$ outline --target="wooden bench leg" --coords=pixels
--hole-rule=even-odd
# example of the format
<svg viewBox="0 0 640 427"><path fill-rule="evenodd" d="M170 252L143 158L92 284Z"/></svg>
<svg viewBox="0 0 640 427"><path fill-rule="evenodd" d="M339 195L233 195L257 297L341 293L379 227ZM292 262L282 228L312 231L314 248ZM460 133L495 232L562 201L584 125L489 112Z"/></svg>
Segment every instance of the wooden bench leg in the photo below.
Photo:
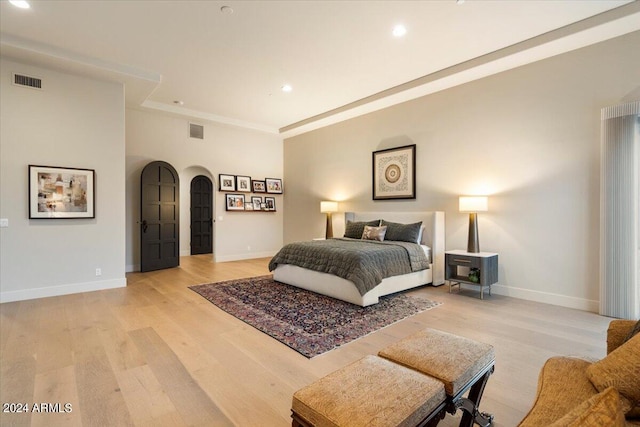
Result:
<svg viewBox="0 0 640 427"><path fill-rule="evenodd" d="M292 427L310 427L311 425L304 419L294 412L292 410L292 416L291 414L292 420Z"/></svg>
<svg viewBox="0 0 640 427"><path fill-rule="evenodd" d="M494 370L494 365L470 388L469 394L467 398L462 398L455 402L456 407L463 411L463 415L459 427L473 427L474 422L482 427L488 427L492 425L493 421L493 415L481 412L478 409L484 390L490 376Z"/></svg>

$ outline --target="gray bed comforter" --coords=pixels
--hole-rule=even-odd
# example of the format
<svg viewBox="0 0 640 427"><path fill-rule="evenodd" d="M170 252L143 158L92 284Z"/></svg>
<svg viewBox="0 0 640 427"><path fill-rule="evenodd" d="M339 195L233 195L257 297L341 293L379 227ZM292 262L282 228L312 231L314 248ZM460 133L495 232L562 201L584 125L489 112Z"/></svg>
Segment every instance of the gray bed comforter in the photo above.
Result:
<svg viewBox="0 0 640 427"><path fill-rule="evenodd" d="M382 278L405 274L429 268L429 262L422 248L418 244L399 241L377 241L341 238L286 244L272 259L269 264L269 270L273 272L279 264L289 264L320 272L329 273L350 281L354 283L362 296L382 282Z"/></svg>

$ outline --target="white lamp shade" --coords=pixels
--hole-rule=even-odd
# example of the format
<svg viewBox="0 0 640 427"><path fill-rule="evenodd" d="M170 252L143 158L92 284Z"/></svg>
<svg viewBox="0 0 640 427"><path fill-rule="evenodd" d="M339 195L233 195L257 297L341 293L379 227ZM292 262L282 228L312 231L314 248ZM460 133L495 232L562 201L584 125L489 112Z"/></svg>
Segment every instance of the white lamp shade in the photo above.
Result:
<svg viewBox="0 0 640 427"><path fill-rule="evenodd" d="M463 196L459 198L459 212L482 212L488 210L488 197L484 196Z"/></svg>
<svg viewBox="0 0 640 427"><path fill-rule="evenodd" d="M321 201L321 213L331 213L338 212L338 202L332 201Z"/></svg>

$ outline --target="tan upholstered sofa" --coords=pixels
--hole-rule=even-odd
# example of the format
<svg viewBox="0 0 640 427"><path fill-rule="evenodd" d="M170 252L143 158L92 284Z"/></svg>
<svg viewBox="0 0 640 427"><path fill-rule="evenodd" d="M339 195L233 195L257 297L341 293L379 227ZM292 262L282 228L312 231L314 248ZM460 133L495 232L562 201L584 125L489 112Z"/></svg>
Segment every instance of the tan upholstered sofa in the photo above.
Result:
<svg viewBox="0 0 640 427"><path fill-rule="evenodd" d="M553 357L547 361L540 372L536 399L530 411L520 423L519 427L557 426L640 426L640 333L630 335L638 329L639 322L628 320L614 320L610 324L607 334L607 356L600 361L592 362L570 357Z"/></svg>

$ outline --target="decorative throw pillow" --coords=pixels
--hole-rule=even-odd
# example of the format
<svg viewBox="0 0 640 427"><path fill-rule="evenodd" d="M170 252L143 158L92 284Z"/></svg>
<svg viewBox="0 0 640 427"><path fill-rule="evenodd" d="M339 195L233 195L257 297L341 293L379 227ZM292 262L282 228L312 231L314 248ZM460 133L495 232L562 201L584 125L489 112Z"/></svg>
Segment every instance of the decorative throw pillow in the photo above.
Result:
<svg viewBox="0 0 640 427"><path fill-rule="evenodd" d="M420 234L420 230L422 223L421 221L416 223L410 224L405 224L390 222L383 220L380 225L386 225L387 227L386 240L401 241L409 242L414 243L419 243L418 239Z"/></svg>
<svg viewBox="0 0 640 427"><path fill-rule="evenodd" d="M352 221L347 221L345 229L344 237L346 238L361 239L363 231L365 226L380 226L380 220L367 221L369 222L359 221L360 222Z"/></svg>
<svg viewBox="0 0 640 427"><path fill-rule="evenodd" d="M598 391L603 391L609 387L614 387L622 395L625 412L640 404L640 334L637 334L628 341L610 353L603 359L594 363L587 368L587 375L589 379Z"/></svg>
<svg viewBox="0 0 640 427"><path fill-rule="evenodd" d="M549 426L552 427L600 427L604 426L617 427L624 427L626 424L625 418L619 394L614 387L609 387L602 392L581 403L561 418Z"/></svg>
<svg viewBox="0 0 640 427"><path fill-rule="evenodd" d="M387 226L372 227L374 226L365 226L363 231L362 238L364 240L372 240L383 241L387 230Z"/></svg>

